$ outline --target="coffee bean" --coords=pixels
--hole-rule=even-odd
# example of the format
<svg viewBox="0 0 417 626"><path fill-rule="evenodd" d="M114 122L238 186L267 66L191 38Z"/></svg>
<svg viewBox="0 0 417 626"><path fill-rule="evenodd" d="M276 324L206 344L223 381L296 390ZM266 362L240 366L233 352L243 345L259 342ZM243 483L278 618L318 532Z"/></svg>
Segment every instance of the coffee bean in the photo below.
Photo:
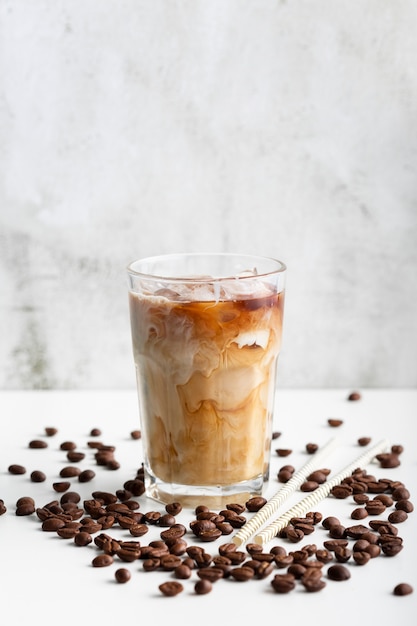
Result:
<svg viewBox="0 0 417 626"><path fill-rule="evenodd" d="M165 508L168 514L175 516L180 515L178 514L182 512L182 507L181 503L177 502L173 502L166 505Z"/></svg>
<svg viewBox="0 0 417 626"><path fill-rule="evenodd" d="M171 580L173 581L168 581L163 583L159 585L159 589L163 595L170 597L175 596L182 592L184 588L182 584L177 581ZM203 582L202 580L198 582Z"/></svg>
<svg viewBox="0 0 417 626"><path fill-rule="evenodd" d="M400 466L401 462L397 454L391 453L383 453L375 455L377 460L378 460L381 467L384 468L394 468Z"/></svg>
<svg viewBox="0 0 417 626"><path fill-rule="evenodd" d="M410 513L414 511L414 507L411 501L407 500L400 500L395 503L395 508L398 510L402 510L406 512L406 513Z"/></svg>
<svg viewBox="0 0 417 626"><path fill-rule="evenodd" d="M202 579L208 580L213 583L220 579L224 577L224 571L221 567L215 566L204 567L197 569L197 576Z"/></svg>
<svg viewBox="0 0 417 626"><path fill-rule="evenodd" d="M360 439L359 437L357 441L360 446L367 446L371 442L371 438L369 437L361 437Z"/></svg>
<svg viewBox="0 0 417 626"><path fill-rule="evenodd" d="M79 462L85 459L85 454L81 452L79 452L75 450L69 450L66 455L68 460L71 462Z"/></svg>
<svg viewBox="0 0 417 626"><path fill-rule="evenodd" d="M330 530L331 526L340 526L340 521L337 517L331 516L327 517L322 520L322 525L324 529L329 530Z"/></svg>
<svg viewBox="0 0 417 626"><path fill-rule="evenodd" d="M63 468L62 468L59 475L63 478L67 478L79 476L81 472L80 468L72 466L67 466Z"/></svg>
<svg viewBox="0 0 417 626"><path fill-rule="evenodd" d="M196 594L199 595L204 595L211 592L212 590L212 584L209 580L205 579L201 579L195 583L194 589Z"/></svg>
<svg viewBox="0 0 417 626"><path fill-rule="evenodd" d="M174 574L176 578L181 579L186 579L190 578L192 574L192 569L185 563L183 562L177 566L174 571Z"/></svg>
<svg viewBox="0 0 417 626"><path fill-rule="evenodd" d="M353 560L359 565L363 565L367 564L371 557L372 556L368 553L370 552L356 550L358 551L353 551Z"/></svg>
<svg viewBox="0 0 417 626"><path fill-rule="evenodd" d="M64 527L66 522L62 519L58 517L53 516L46 519L42 522L42 530L46 532L55 532L59 529Z"/></svg>
<svg viewBox="0 0 417 626"><path fill-rule="evenodd" d="M232 568L230 571L230 577L239 582L246 582L254 577L254 571L252 568L244 566Z"/></svg>
<svg viewBox="0 0 417 626"><path fill-rule="evenodd" d="M410 493L408 489L403 486L398 486L400 487L395 488L393 492L392 493L392 497L394 501L404 500L408 500L410 497Z"/></svg>
<svg viewBox="0 0 417 626"><path fill-rule="evenodd" d="M276 454L280 457L284 457L288 456L292 453L292 449L280 448L278 449L276 449Z"/></svg>
<svg viewBox="0 0 417 626"><path fill-rule="evenodd" d="M75 442L69 441L65 441L60 444L60 449L66 451L68 451L75 450L77 446Z"/></svg>
<svg viewBox="0 0 417 626"><path fill-rule="evenodd" d="M50 437L56 435L58 431L57 428L53 427L45 427L45 432L46 436Z"/></svg>
<svg viewBox="0 0 417 626"><path fill-rule="evenodd" d="M111 565L114 561L114 560L112 556L108 554L101 554L93 558L92 562L92 566L95 567L105 567Z"/></svg>
<svg viewBox="0 0 417 626"><path fill-rule="evenodd" d="M307 576L307 572L301 577L301 582L304 587L306 591L311 593L320 591L326 586L326 582L320 577L314 577Z"/></svg>
<svg viewBox="0 0 417 626"><path fill-rule="evenodd" d="M88 482L94 479L95 477L95 473L94 471L90 469L86 469L81 472L78 476L78 478L79 482L83 483Z"/></svg>
<svg viewBox="0 0 417 626"><path fill-rule="evenodd" d="M311 480L308 480L303 482L300 486L300 490L304 492L311 492L315 490L319 487L319 483L315 481Z"/></svg>
<svg viewBox="0 0 417 626"><path fill-rule="evenodd" d="M130 434L132 439L137 440L141 438L141 431L137 429L132 431L131 432Z"/></svg>
<svg viewBox="0 0 417 626"><path fill-rule="evenodd" d="M26 469L23 465L17 464L11 464L8 468L9 473L13 474L14 475L22 475L26 473Z"/></svg>
<svg viewBox="0 0 417 626"><path fill-rule="evenodd" d="M290 574L276 574L272 580L271 585L274 591L278 593L287 593L295 588L295 579L294 575Z"/></svg>
<svg viewBox="0 0 417 626"><path fill-rule="evenodd" d="M31 440L29 443L29 448L34 449L40 449L47 448L48 446L47 442L46 442L43 440L39 440L35 439L37 440Z"/></svg>
<svg viewBox="0 0 417 626"><path fill-rule="evenodd" d="M410 584L406 583L399 583L399 584L395 586L393 591L394 595L401 596L408 595L413 593L413 588Z"/></svg>
<svg viewBox="0 0 417 626"><path fill-rule="evenodd" d="M79 531L74 537L74 541L75 545L80 546L86 546L92 543L92 537L90 533L86 531Z"/></svg>
<svg viewBox="0 0 417 626"><path fill-rule="evenodd" d="M395 524L401 523L407 520L408 518L408 514L403 510L398 509L394 511L389 514L388 519L389 522Z"/></svg>
<svg viewBox="0 0 417 626"><path fill-rule="evenodd" d="M368 515L368 512L366 508L362 507L354 509L351 513L351 518L355 520L365 519Z"/></svg>
<svg viewBox="0 0 417 626"><path fill-rule="evenodd" d="M0 501L0 515L2 515L6 513L7 511L7 507L5 505L3 500L1 498Z"/></svg>
<svg viewBox="0 0 417 626"><path fill-rule="evenodd" d="M317 451L319 447L318 444L314 443L307 443L306 446L306 450L308 454L313 454Z"/></svg>
<svg viewBox="0 0 417 626"><path fill-rule="evenodd" d="M124 568L120 568L115 571L115 578L117 582L118 583L123 584L128 582L131 578L131 573L128 569Z"/></svg>
<svg viewBox="0 0 417 626"><path fill-rule="evenodd" d="M256 512L260 510L267 502L268 501L264 498L260 496L256 496L251 498L245 503L246 507L249 512Z"/></svg>
<svg viewBox="0 0 417 626"><path fill-rule="evenodd" d="M334 427L339 427L343 424L343 420L341 419L333 418L329 418L327 421L329 426Z"/></svg>
<svg viewBox="0 0 417 626"><path fill-rule="evenodd" d="M32 482L38 483L43 482L46 480L46 476L45 473L39 470L35 470L31 473L30 477Z"/></svg>
<svg viewBox="0 0 417 626"><path fill-rule="evenodd" d="M351 576L350 572L346 566L340 564L336 564L329 567L327 571L327 575L329 579L336 581L341 581L348 580Z"/></svg>
<svg viewBox="0 0 417 626"><path fill-rule="evenodd" d="M358 401L361 399L361 395L360 392L356 391L352 391L348 396L348 401Z"/></svg>
<svg viewBox="0 0 417 626"><path fill-rule="evenodd" d="M101 436L102 433L100 429L98 428L92 428L90 432L90 436L96 437L97 436Z"/></svg>

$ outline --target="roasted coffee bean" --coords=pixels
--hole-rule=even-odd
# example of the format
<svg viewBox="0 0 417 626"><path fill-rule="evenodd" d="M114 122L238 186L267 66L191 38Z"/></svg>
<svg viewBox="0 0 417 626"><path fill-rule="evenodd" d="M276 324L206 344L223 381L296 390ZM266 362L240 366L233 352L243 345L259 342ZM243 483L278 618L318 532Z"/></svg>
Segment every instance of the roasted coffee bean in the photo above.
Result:
<svg viewBox="0 0 417 626"><path fill-rule="evenodd" d="M336 549L342 547L347 547L349 542L345 539L335 539L333 540L325 540L323 544L326 550L328 550L332 552Z"/></svg>
<svg viewBox="0 0 417 626"><path fill-rule="evenodd" d="M92 562L92 566L95 567L103 567L110 566L114 561L113 557L111 555L107 554L101 554L93 558Z"/></svg>
<svg viewBox="0 0 417 626"><path fill-rule="evenodd" d="M292 449L284 448L279 448L277 449L276 450L276 454L280 457L284 457L288 456L293 453Z"/></svg>
<svg viewBox="0 0 417 626"><path fill-rule="evenodd" d="M341 419L333 418L329 418L327 421L329 426L334 427L339 427L343 424L343 420Z"/></svg>
<svg viewBox="0 0 417 626"><path fill-rule="evenodd" d="M371 499L373 500L370 500L366 503L365 508L369 515L381 515L386 509L386 507L384 503L380 500L376 499Z"/></svg>
<svg viewBox="0 0 417 626"><path fill-rule="evenodd" d="M174 574L176 578L181 579L188 579L190 578L192 574L192 570L188 565L183 562L181 562L174 570Z"/></svg>
<svg viewBox="0 0 417 626"><path fill-rule="evenodd" d="M235 543L231 542L230 543L226 543L219 546L218 549L219 554L223 556L227 556L228 557L231 552L236 552L237 550L237 546Z"/></svg>
<svg viewBox="0 0 417 626"><path fill-rule="evenodd" d="M34 503L33 503L29 501L23 503L16 506L16 509L15 514L18 516L27 516L33 514L35 511L35 507Z"/></svg>
<svg viewBox="0 0 417 626"><path fill-rule="evenodd" d="M45 427L45 432L46 436L50 437L56 435L58 431L57 428L53 427Z"/></svg>
<svg viewBox="0 0 417 626"><path fill-rule="evenodd" d="M230 570L230 577L239 582L244 582L248 581L254 577L254 571L251 567L242 566L240 567L235 567Z"/></svg>
<svg viewBox="0 0 417 626"><path fill-rule="evenodd" d="M212 584L209 580L205 579L201 579L196 582L194 586L194 590L197 595L204 595L211 592L212 590Z"/></svg>
<svg viewBox="0 0 417 626"><path fill-rule="evenodd" d="M58 517L53 516L46 519L42 522L42 530L48 532L55 532L59 529L64 527L66 523L64 520Z"/></svg>
<svg viewBox="0 0 417 626"><path fill-rule="evenodd" d="M274 556L274 561L278 569L282 569L286 568L291 565L294 561L293 555L289 554L277 554L275 555Z"/></svg>
<svg viewBox="0 0 417 626"><path fill-rule="evenodd" d="M143 481L139 479L133 479L135 480L130 480L125 482L123 486L123 487L131 492L134 497L138 497L144 494L145 492L145 486Z"/></svg>
<svg viewBox="0 0 417 626"><path fill-rule="evenodd" d="M355 493L353 496L353 500L358 504L362 505L366 504L369 500L369 496L364 493Z"/></svg>
<svg viewBox="0 0 417 626"><path fill-rule="evenodd" d="M54 490L59 493L62 493L66 491L70 488L71 484L70 482L64 481L60 481L58 482L54 482L53 485L52 484Z"/></svg>
<svg viewBox="0 0 417 626"><path fill-rule="evenodd" d="M66 451L68 451L75 450L77 446L75 442L71 441L65 441L60 444L60 449Z"/></svg>
<svg viewBox="0 0 417 626"><path fill-rule="evenodd" d="M323 549L318 549L316 553L316 558L323 563L327 563L333 560L333 556L331 552L329 550Z"/></svg>
<svg viewBox="0 0 417 626"><path fill-rule="evenodd" d="M389 514L388 519L389 522L395 524L401 523L407 520L408 518L408 514L403 510L395 510Z"/></svg>
<svg viewBox="0 0 417 626"><path fill-rule="evenodd" d="M95 473L94 471L90 469L86 469L81 472L78 476L78 478L79 482L83 483L88 482L94 479L95 477Z"/></svg>
<svg viewBox="0 0 417 626"><path fill-rule="evenodd" d="M39 470L33 470L35 471L31 472L30 478L32 482L38 483L43 482L46 480L46 474L43 472Z"/></svg>
<svg viewBox="0 0 417 626"><path fill-rule="evenodd" d="M349 485L345 484L341 484L333 487L330 492L332 496L338 499L345 499L350 496L351 496L353 492L353 488Z"/></svg>
<svg viewBox="0 0 417 626"><path fill-rule="evenodd" d="M251 498L245 503L246 505L246 509L250 512L258 512L267 502L267 501L264 497L258 496L256 496Z"/></svg>
<svg viewBox="0 0 417 626"><path fill-rule="evenodd" d="M64 527L57 530L56 533L58 536L64 539L72 539L76 536L79 531L78 529L74 528L67 528L65 525Z"/></svg>
<svg viewBox="0 0 417 626"><path fill-rule="evenodd" d="M8 468L8 472L14 475L21 475L25 474L27 470L26 469L23 465L17 464L11 464Z"/></svg>
<svg viewBox="0 0 417 626"><path fill-rule="evenodd" d="M98 428L92 428L90 432L90 436L96 437L97 436L101 436L101 430Z"/></svg>
<svg viewBox="0 0 417 626"><path fill-rule="evenodd" d="M282 433L278 431L273 431L272 436L272 440L274 440L280 437Z"/></svg>
<svg viewBox="0 0 417 626"><path fill-rule="evenodd" d="M301 582L306 591L312 593L320 591L326 586L326 582L322 578L318 576L308 576L307 572L301 577Z"/></svg>
<svg viewBox="0 0 417 626"><path fill-rule="evenodd" d="M306 450L308 454L313 454L317 451L319 447L318 444L314 443L307 443L306 446Z"/></svg>
<svg viewBox="0 0 417 626"><path fill-rule="evenodd" d="M182 584L177 581L173 580L169 581L163 583L159 585L159 589L163 595L170 597L175 596L182 592L184 588Z"/></svg>
<svg viewBox="0 0 417 626"><path fill-rule="evenodd" d="M369 528L361 524L356 524L358 525L353 525L346 528L345 531L345 535L353 539L358 539L363 537L363 535L368 533L369 532ZM371 521L370 524L372 523Z"/></svg>
<svg viewBox="0 0 417 626"><path fill-rule="evenodd" d="M371 557L372 556L368 553L370 552L356 550L356 551L353 552L353 560L359 565L363 565L367 564Z"/></svg>
<svg viewBox="0 0 417 626"><path fill-rule="evenodd" d="M408 500L410 498L410 494L409 490L405 487L404 486L400 486L396 488L395 488L391 495L394 501L404 500Z"/></svg>
<svg viewBox="0 0 417 626"><path fill-rule="evenodd" d="M357 441L360 446L367 446L371 442L371 438L369 437L360 437Z"/></svg>
<svg viewBox="0 0 417 626"><path fill-rule="evenodd" d="M359 401L361 398L362 397L360 392L356 391L352 391L348 396L348 401Z"/></svg>
<svg viewBox="0 0 417 626"><path fill-rule="evenodd" d="M312 481L321 484L325 483L330 472L331 471L325 468L324 469L316 470L309 474L308 478L307 476L307 481Z"/></svg>
<svg viewBox="0 0 417 626"><path fill-rule="evenodd" d="M237 503L230 503L226 505L226 509L230 510L234 512L238 515L241 515L245 510L245 506L241 504Z"/></svg>
<svg viewBox="0 0 417 626"><path fill-rule="evenodd" d="M300 490L304 492L310 492L314 491L319 487L319 483L311 480L308 480L303 482L300 486Z"/></svg>
<svg viewBox="0 0 417 626"><path fill-rule="evenodd" d="M198 535L198 537L201 541L206 542L211 542L216 540L220 537L222 536L222 532L216 527L213 529L201 531Z"/></svg>
<svg viewBox="0 0 417 626"><path fill-rule="evenodd" d="M401 463L398 455L393 453L383 453L375 455L377 460L378 460L381 467L384 468L393 468L398 467Z"/></svg>
<svg viewBox="0 0 417 626"><path fill-rule="evenodd" d="M224 570L220 567L214 565L210 565L212 566L199 568L197 571L197 576L202 579L208 580L213 583L220 579L224 577Z"/></svg>
<svg viewBox="0 0 417 626"><path fill-rule="evenodd" d="M79 462L85 459L85 454L81 452L75 450L71 450L69 451L68 451L66 456L67 456L68 461L73 462Z"/></svg>
<svg viewBox="0 0 417 626"><path fill-rule="evenodd" d="M34 449L40 449L47 448L48 446L47 442L43 440L34 439L36 440L31 440L29 443L29 448Z"/></svg>
<svg viewBox="0 0 417 626"><path fill-rule="evenodd" d="M414 506L411 501L406 499L398 500L395 504L395 509L404 511L407 513L412 513L414 510Z"/></svg>
<svg viewBox="0 0 417 626"><path fill-rule="evenodd" d="M6 513L7 511L7 507L5 505L3 500L1 498L0 501L0 515L2 515Z"/></svg>
<svg viewBox="0 0 417 626"><path fill-rule="evenodd" d="M120 463L115 459L111 459L107 461L105 465L106 465L107 469L116 471L116 470L120 469Z"/></svg>
<svg viewBox="0 0 417 626"><path fill-rule="evenodd" d="M92 537L90 533L84 530L80 530L74 537L74 541L75 545L82 547L89 545L93 541Z"/></svg>
<svg viewBox="0 0 417 626"><path fill-rule="evenodd" d="M227 554L227 558L231 561L233 565L239 565L243 563L246 559L246 553L242 551L238 550L234 551L236 552L230 552Z"/></svg>
<svg viewBox="0 0 417 626"><path fill-rule="evenodd" d="M339 546L334 549L334 555L336 560L340 563L344 563L348 561L351 557L352 555L352 551L348 548Z"/></svg>
<svg viewBox="0 0 417 626"><path fill-rule="evenodd" d="M394 595L398 596L402 596L412 594L413 592L413 588L410 584L406 583L399 583L399 584L395 586L393 591Z"/></svg>
<svg viewBox="0 0 417 626"><path fill-rule="evenodd" d="M358 508L355 508L351 513L351 518L355 520L358 520L365 519L368 515L369 514L366 508L362 507Z"/></svg>
<svg viewBox="0 0 417 626"><path fill-rule="evenodd" d="M182 510L182 506L180 502L171 502L173 503L169 503L165 506L165 510L166 510L168 514L173 515L174 517L180 514Z"/></svg>
<svg viewBox="0 0 417 626"><path fill-rule="evenodd" d="M327 575L329 579L336 581L343 581L348 580L351 576L349 569L345 566L341 564L336 564L329 567L327 571Z"/></svg>
<svg viewBox="0 0 417 626"><path fill-rule="evenodd" d="M329 536L334 539L341 539L345 537L346 535L346 529L343 525L339 524L341 525L334 525L330 527L329 532Z"/></svg>
<svg viewBox="0 0 417 626"><path fill-rule="evenodd" d="M126 568L118 568L115 572L115 578L117 583L124 584L128 582L131 578L131 572Z"/></svg>
<svg viewBox="0 0 417 626"><path fill-rule="evenodd" d="M294 563L287 568L287 573L292 575L298 580L300 580L305 573L307 569L307 567L301 563Z"/></svg>
<svg viewBox="0 0 417 626"><path fill-rule="evenodd" d="M140 523L136 523L131 526L128 528L130 534L135 537L141 537L147 533L148 533L149 529L149 528L146 524Z"/></svg>
<svg viewBox="0 0 417 626"><path fill-rule="evenodd" d="M340 521L337 517L331 516L327 517L322 520L322 525L326 530L330 530L331 527L335 525L337 526L341 525Z"/></svg>
<svg viewBox="0 0 417 626"><path fill-rule="evenodd" d="M294 575L290 574L276 574L271 581L271 585L274 591L278 593L287 593L295 588L295 579Z"/></svg>

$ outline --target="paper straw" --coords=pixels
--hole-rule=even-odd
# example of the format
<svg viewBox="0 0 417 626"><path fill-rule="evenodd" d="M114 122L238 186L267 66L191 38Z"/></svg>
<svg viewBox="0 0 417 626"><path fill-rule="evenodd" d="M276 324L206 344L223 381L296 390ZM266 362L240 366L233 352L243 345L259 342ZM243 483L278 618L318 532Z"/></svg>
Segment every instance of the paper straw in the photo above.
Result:
<svg viewBox="0 0 417 626"><path fill-rule="evenodd" d="M261 545L266 543L279 533L290 521L294 517L300 517L312 509L312 507L325 498L335 486L339 485L344 479L352 474L355 469L360 468L367 464L379 453L385 450L388 445L388 441L384 439L377 444L362 454L332 478L291 508L254 537L254 542Z"/></svg>
<svg viewBox="0 0 417 626"><path fill-rule="evenodd" d="M293 492L305 481L307 477L313 470L318 468L324 457L329 454L336 444L336 438L332 438L309 459L302 468L295 473L291 478L254 516L250 521L246 523L232 539L236 545L240 545L246 541L276 512L279 507L288 497Z"/></svg>

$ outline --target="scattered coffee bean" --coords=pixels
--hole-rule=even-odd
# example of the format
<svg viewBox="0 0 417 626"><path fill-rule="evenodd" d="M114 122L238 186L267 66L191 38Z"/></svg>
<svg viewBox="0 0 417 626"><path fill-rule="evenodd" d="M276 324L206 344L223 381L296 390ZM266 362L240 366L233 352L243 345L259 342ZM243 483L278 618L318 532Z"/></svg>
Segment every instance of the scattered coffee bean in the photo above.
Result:
<svg viewBox="0 0 417 626"><path fill-rule="evenodd" d="M136 430L131 431L131 437L132 439L137 440L141 438L141 431L136 429Z"/></svg>
<svg viewBox="0 0 417 626"><path fill-rule="evenodd" d="M131 572L126 568L120 568L115 571L115 578L117 582L118 583L123 584L128 582L131 578Z"/></svg>
<svg viewBox="0 0 417 626"><path fill-rule="evenodd" d="M79 476L81 472L80 468L73 466L67 466L63 468L62 468L59 475L63 478L67 478Z"/></svg>
<svg viewBox="0 0 417 626"><path fill-rule="evenodd" d="M92 537L90 533L86 531L79 531L74 537L74 541L75 545L80 546L86 546L92 543Z"/></svg>
<svg viewBox="0 0 417 626"><path fill-rule="evenodd" d="M361 393L357 391L352 391L348 396L348 401L359 401L361 398Z"/></svg>
<svg viewBox="0 0 417 626"><path fill-rule="evenodd" d="M413 588L410 584L406 583L399 583L399 584L395 586L393 591L394 595L401 596L408 595L412 593L413 593Z"/></svg>
<svg viewBox="0 0 417 626"><path fill-rule="evenodd" d="M357 440L357 441L360 446L367 446L371 442L371 438L369 437L362 437Z"/></svg>
<svg viewBox="0 0 417 626"><path fill-rule="evenodd" d="M1 498L0 501L0 515L2 515L6 513L7 511L7 507L5 505L3 500Z"/></svg>
<svg viewBox="0 0 417 626"><path fill-rule="evenodd" d="M97 437L97 436L101 436L102 433L100 429L98 428L92 428L90 432L90 436Z"/></svg>
<svg viewBox="0 0 417 626"><path fill-rule="evenodd" d="M327 571L327 575L329 579L336 581L344 581L349 579L351 575L347 567L341 564L336 564L329 567Z"/></svg>
<svg viewBox="0 0 417 626"><path fill-rule="evenodd" d="M308 454L313 454L317 451L319 447L318 444L309 442L311 443L309 443L306 444L306 450Z"/></svg>
<svg viewBox="0 0 417 626"><path fill-rule="evenodd" d="M31 473L30 477L32 482L38 483L43 482L46 480L46 474L43 472L39 470L35 470Z"/></svg>
<svg viewBox="0 0 417 626"><path fill-rule="evenodd" d="M58 432L57 428L53 427L45 427L45 432L46 436L51 437L57 434Z"/></svg>
<svg viewBox="0 0 417 626"><path fill-rule="evenodd" d="M260 496L256 496L251 498L246 502L246 507L249 512L256 512L260 510L267 502L268 501L264 498Z"/></svg>
<svg viewBox="0 0 417 626"><path fill-rule="evenodd" d="M75 450L69 450L66 455L69 462L79 462L85 459L85 453L79 452Z"/></svg>
<svg viewBox="0 0 417 626"><path fill-rule="evenodd" d="M328 421L328 425L332 427L339 427L343 424L343 420L335 418L330 418L326 421Z"/></svg>
<svg viewBox="0 0 417 626"><path fill-rule="evenodd" d="M281 436L281 432L275 431L272 434L272 440L274 440L280 437Z"/></svg>
<svg viewBox="0 0 417 626"><path fill-rule="evenodd" d="M26 469L23 465L17 464L11 464L8 468L8 472L14 475L22 475L26 473Z"/></svg>
<svg viewBox="0 0 417 626"><path fill-rule="evenodd" d="M86 470L81 471L78 477L79 482L83 483L88 482L94 479L95 477L95 473L94 471L90 469L86 469Z"/></svg>
<svg viewBox="0 0 417 626"><path fill-rule="evenodd" d="M65 441L60 444L60 449L66 451L68 451L75 450L77 446L75 442L69 441Z"/></svg>
<svg viewBox="0 0 417 626"><path fill-rule="evenodd" d="M194 588L196 594L199 595L204 595L211 592L212 590L212 584L209 580L205 579L200 579L195 583Z"/></svg>
<svg viewBox="0 0 417 626"><path fill-rule="evenodd" d="M48 446L47 442L43 440L34 439L36 440L31 440L29 443L29 448L34 449L40 449L47 448Z"/></svg>
<svg viewBox="0 0 417 626"><path fill-rule="evenodd" d="M93 558L92 562L92 566L95 567L105 567L111 565L114 561L114 560L112 556L108 554L101 554Z"/></svg>
<svg viewBox="0 0 417 626"><path fill-rule="evenodd" d="M159 589L163 595L170 597L175 596L182 592L184 588L182 584L177 581L171 580L173 581L168 581L163 583L159 585ZM201 583L204 581L198 581Z"/></svg>
<svg viewBox="0 0 417 626"><path fill-rule="evenodd" d="M277 449L276 450L276 454L280 457L284 457L288 456L292 453L292 449L283 448L279 448Z"/></svg>
<svg viewBox="0 0 417 626"><path fill-rule="evenodd" d="M291 574L276 574L272 580L271 585L274 591L278 593L287 593L295 588L295 576Z"/></svg>
<svg viewBox="0 0 417 626"><path fill-rule="evenodd" d="M60 481L58 482L54 482L53 485L52 484L54 490L59 493L62 493L66 491L70 488L71 484L70 482L64 481Z"/></svg>

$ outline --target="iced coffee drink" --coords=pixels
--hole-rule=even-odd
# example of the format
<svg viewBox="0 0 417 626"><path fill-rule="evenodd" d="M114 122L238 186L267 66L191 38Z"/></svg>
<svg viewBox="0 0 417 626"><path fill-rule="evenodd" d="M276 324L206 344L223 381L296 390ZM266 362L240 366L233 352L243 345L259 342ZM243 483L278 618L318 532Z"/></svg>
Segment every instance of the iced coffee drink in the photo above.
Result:
<svg viewBox="0 0 417 626"><path fill-rule="evenodd" d="M190 255L196 267L192 275L178 269L173 255L171 272L180 273L179 278L165 277L169 268L138 271L138 261L130 266L130 288L129 297L134 359L136 367L145 469L149 495L163 501L192 496L216 495L233 496L261 493L263 484L268 477L277 361L281 343L284 297L284 267L279 263L279 270L262 273L257 266L265 260L255 258L256 265L239 265L239 272L222 270L225 276L218 276L210 266L211 255ZM231 265L235 255L221 255L223 265ZM238 257L241 264L254 258ZM196 270L204 268L208 273L196 274ZM170 257L159 257L168 263Z"/></svg>

